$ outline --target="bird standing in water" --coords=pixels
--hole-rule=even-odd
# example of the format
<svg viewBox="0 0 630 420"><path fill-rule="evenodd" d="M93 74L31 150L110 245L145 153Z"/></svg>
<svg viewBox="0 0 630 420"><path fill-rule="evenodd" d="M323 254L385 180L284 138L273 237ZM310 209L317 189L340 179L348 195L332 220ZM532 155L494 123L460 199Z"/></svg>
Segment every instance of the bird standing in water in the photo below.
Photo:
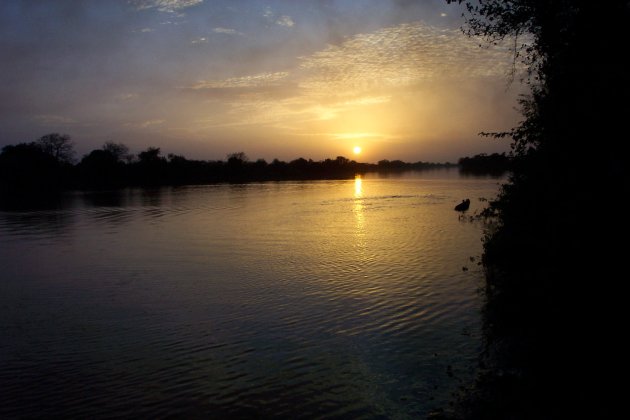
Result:
<svg viewBox="0 0 630 420"><path fill-rule="evenodd" d="M461 202L461 203L456 206L455 206L454 210L464 212L469 209L470 204L470 200L468 199L466 199Z"/></svg>

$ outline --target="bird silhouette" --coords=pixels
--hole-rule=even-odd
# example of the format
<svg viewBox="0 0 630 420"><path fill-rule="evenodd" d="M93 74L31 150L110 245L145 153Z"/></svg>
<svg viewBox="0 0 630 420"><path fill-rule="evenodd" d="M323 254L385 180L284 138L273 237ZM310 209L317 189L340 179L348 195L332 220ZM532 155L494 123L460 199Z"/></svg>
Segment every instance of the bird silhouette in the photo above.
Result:
<svg viewBox="0 0 630 420"><path fill-rule="evenodd" d="M455 206L454 210L464 212L469 209L470 204L470 200L468 199L466 199L461 202L461 203L456 206Z"/></svg>

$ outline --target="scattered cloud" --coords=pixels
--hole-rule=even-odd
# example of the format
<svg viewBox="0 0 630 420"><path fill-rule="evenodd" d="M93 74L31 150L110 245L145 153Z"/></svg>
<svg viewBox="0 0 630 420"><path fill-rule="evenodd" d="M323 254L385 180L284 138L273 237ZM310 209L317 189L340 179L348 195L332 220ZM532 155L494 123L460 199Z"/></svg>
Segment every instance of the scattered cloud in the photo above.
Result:
<svg viewBox="0 0 630 420"><path fill-rule="evenodd" d="M293 27L295 24L293 20L290 16L285 15L282 15L274 22L278 25L288 27Z"/></svg>
<svg viewBox="0 0 630 420"><path fill-rule="evenodd" d="M135 6L137 10L156 9L162 12L166 12L173 13L181 9L187 8L199 4L203 2L203 0L129 0L131 4Z"/></svg>
<svg viewBox="0 0 630 420"><path fill-rule="evenodd" d="M339 133L381 133L388 136L403 132L445 132L433 130L442 113L454 119L448 125L475 133L487 128L481 119L474 123L458 123L478 108L497 110L512 108L502 95L512 63L509 47L479 49L479 40L468 38L459 31L454 12L435 6L418 6L414 10L390 6L395 3L410 3L406 0L370 3L371 7L332 1L300 8L292 2L246 2L187 0L122 0L126 13L98 1L99 12L70 13L53 1L45 10L9 6L5 29L8 39L0 47L8 58L2 68L6 101L0 113L3 139L19 131L66 130L94 140L112 130L131 131L141 139L178 127L194 126L196 139L266 137L282 142L295 136L320 135L332 140ZM46 16L68 20L72 25L50 33L45 24ZM408 22L416 18L431 19L437 26ZM233 127L240 131L211 131L218 127ZM446 24L454 26L452 30L442 29ZM115 22L102 16L115 16ZM444 10L450 17L439 17Z"/></svg>
<svg viewBox="0 0 630 420"><path fill-rule="evenodd" d="M149 120L138 122L132 122L124 124L125 127L146 128L147 128L165 123L165 120L161 119L151 119L153 120Z"/></svg>
<svg viewBox="0 0 630 420"><path fill-rule="evenodd" d="M313 95L326 96L342 93L355 95L382 89L399 88L437 79L458 79L493 76L505 76L509 71L511 64L507 48L482 49L478 47L478 40L468 38L456 29L441 29L419 23L384 28L371 33L357 35L339 45L331 45L323 50L301 59L300 67L304 74L299 86Z"/></svg>
<svg viewBox="0 0 630 420"><path fill-rule="evenodd" d="M123 93L116 95L116 98L121 101L129 101L137 99L140 96L136 93Z"/></svg>
<svg viewBox="0 0 630 420"><path fill-rule="evenodd" d="M166 121L164 120L159 119L157 120L151 120L145 121L139 124L140 127L145 128L156 125L160 125L164 123Z"/></svg>
<svg viewBox="0 0 630 420"><path fill-rule="evenodd" d="M269 86L275 85L282 80L286 78L289 74L288 72L277 72L273 73L265 73L247 76L224 79L225 80L209 81L200 81L189 88L196 90L210 89L247 88Z"/></svg>
<svg viewBox="0 0 630 420"><path fill-rule="evenodd" d="M316 134L339 140L348 139L356 135L370 139L383 138L384 128L378 127L376 121L388 119L382 114L399 112L406 102L419 109L432 106L408 100L409 96L435 101L437 90L450 89L464 80L468 83L487 78L504 78L509 71L511 64L508 46L480 50L478 40L468 38L457 29L441 29L421 23L399 25L352 37L337 45L331 45L313 54L299 58L294 68L282 72L258 74L221 80L201 81L188 88L192 90L205 91L226 102L230 106L225 112L203 120L204 127L250 126L260 125L292 130L292 135L300 135L308 130L308 135L314 135L313 124L324 122L339 126L338 135L323 131ZM356 131L352 127L349 134L344 134L343 126L362 125L374 131Z"/></svg>
<svg viewBox="0 0 630 420"><path fill-rule="evenodd" d="M47 114L48 115L38 115L33 118L38 124L43 125L73 125L79 123L75 120L64 116Z"/></svg>
<svg viewBox="0 0 630 420"><path fill-rule="evenodd" d="M221 27L217 27L213 29L213 32L216 33L230 35L242 35L242 33L235 30L235 29Z"/></svg>
<svg viewBox="0 0 630 420"><path fill-rule="evenodd" d="M294 27L295 23L291 16L285 15L279 15L273 12L273 11L270 7L266 7L263 13L263 17L269 22L280 26L289 27Z"/></svg>

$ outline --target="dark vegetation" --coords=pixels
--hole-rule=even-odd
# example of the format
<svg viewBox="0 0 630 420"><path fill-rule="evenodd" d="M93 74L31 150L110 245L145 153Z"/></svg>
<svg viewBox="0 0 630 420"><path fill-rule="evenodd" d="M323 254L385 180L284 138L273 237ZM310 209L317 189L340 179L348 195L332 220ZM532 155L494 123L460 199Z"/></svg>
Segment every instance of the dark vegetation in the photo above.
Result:
<svg viewBox="0 0 630 420"><path fill-rule="evenodd" d="M521 100L523 120L513 131L489 135L512 138L510 177L497 200L488 207L487 215L495 219L495 227L487 232L483 262L486 274L484 321L485 350L477 383L461 396L454 409L436 413L436 417L487 419L606 419L623 417L623 393L627 362L623 342L626 329L624 320L627 237L627 206L621 203L629 191L628 138L626 121L630 111L628 74L623 62L630 44L630 3L626 0L599 2L580 0L561 0L457 1L468 5L467 31L493 42L509 37L513 42L515 60L524 62L531 94Z"/></svg>
<svg viewBox="0 0 630 420"><path fill-rule="evenodd" d="M490 154L492 155L482 154L476 155L472 157L464 157L459 159L458 164L462 173L477 174L487 174L499 176L509 171L510 167L510 158L504 153L501 154L497 153Z"/></svg>
<svg viewBox="0 0 630 420"><path fill-rule="evenodd" d="M321 161L299 158L286 163L275 158L270 164L263 159L250 161L244 152L229 154L225 161L191 160L179 155L169 154L163 157L160 148L151 147L133 156L124 144L108 142L100 149L92 151L75 164L73 144L69 136L54 133L43 136L35 142L5 146L0 154L0 192L12 195L31 195L35 193L52 193L69 189L95 190L124 188L130 186L149 186L285 180L342 179L368 172L392 172L457 166L449 163L432 163L424 162L408 163L397 160L381 160L376 164L360 163L342 156Z"/></svg>

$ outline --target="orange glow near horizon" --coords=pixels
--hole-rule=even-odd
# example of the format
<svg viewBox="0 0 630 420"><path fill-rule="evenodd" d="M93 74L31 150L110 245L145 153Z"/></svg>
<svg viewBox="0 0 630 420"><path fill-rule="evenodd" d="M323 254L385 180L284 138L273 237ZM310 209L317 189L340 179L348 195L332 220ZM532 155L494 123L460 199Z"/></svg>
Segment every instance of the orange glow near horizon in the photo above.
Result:
<svg viewBox="0 0 630 420"><path fill-rule="evenodd" d="M419 6L414 15L384 13L382 22L346 24L342 18L330 28L327 12L353 19L353 7L321 6L322 14L303 11L304 15L290 18L288 4L282 20L268 21L269 15L244 14L237 29L226 26L203 28L214 8L228 7L226 2L204 2L200 0L141 0L143 14L161 22L167 10L186 9L188 18L166 24L128 32L129 42L112 44L101 52L109 63L119 59L118 44L125 45L135 58L129 66L123 65L130 77L112 77L107 66L82 69L77 80L65 80L64 90L83 92L85 86L101 85L98 101L77 94L62 112L54 101L47 105L35 100L31 111L19 120L0 115L0 127L26 138L48 132L67 132L75 138L79 155L86 154L112 137L122 139L134 153L151 146L192 159L220 159L234 151L244 151L252 158L291 160L301 157L319 160L347 154L365 162L400 159L406 161L456 161L459 157L509 150L509 142L490 142L476 135L482 131L507 131L521 118L513 106L520 91L517 86L506 92L506 75L513 69L509 44L481 49L478 40L461 33L458 22L447 22L429 6ZM61 64L44 83L50 91L35 89L41 84L17 83L35 90L14 93L28 103L33 98L55 97L59 87L58 80L68 71ZM374 9L385 12L399 2L373 2ZM162 66L145 66L140 63L154 63L156 55L165 59ZM28 62L16 55L16 68L29 68ZM144 77L148 68L157 67L155 76ZM139 11L128 10L135 26ZM156 48L157 55L144 48L145 41ZM65 48L67 39L59 36L59 48ZM251 54L247 51L265 51L265 54ZM433 22L424 20L433 13ZM94 51L85 50L88 58ZM37 42L31 46L39 51Z"/></svg>

